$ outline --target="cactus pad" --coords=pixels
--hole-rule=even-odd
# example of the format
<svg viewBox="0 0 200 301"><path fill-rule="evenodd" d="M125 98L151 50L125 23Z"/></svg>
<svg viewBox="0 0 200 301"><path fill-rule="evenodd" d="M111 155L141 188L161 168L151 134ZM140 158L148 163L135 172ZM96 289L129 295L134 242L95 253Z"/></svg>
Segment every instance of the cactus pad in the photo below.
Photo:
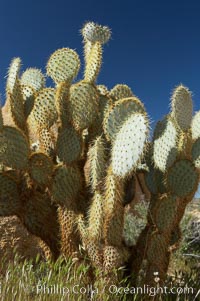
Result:
<svg viewBox="0 0 200 301"><path fill-rule="evenodd" d="M117 134L112 148L111 163L114 174L123 178L132 172L134 168L136 168L139 161L140 161L144 151L144 148L147 137L148 129L148 123L145 115L138 113L134 113L123 123L118 133Z"/></svg>
<svg viewBox="0 0 200 301"><path fill-rule="evenodd" d="M13 179L5 174L0 173L0 216L5 216L14 215L18 213L20 208L20 204L19 195L17 184Z"/></svg>
<svg viewBox="0 0 200 301"><path fill-rule="evenodd" d="M167 176L167 185L171 192L175 195L179 197L185 197L196 191L198 183L198 174L195 168L195 167L191 161L184 159L183 160L179 160L175 162L171 168L169 170Z"/></svg>
<svg viewBox="0 0 200 301"><path fill-rule="evenodd" d="M42 238L50 247L52 251L57 251L58 255L58 235L59 229L57 220L57 216L56 207L52 204L48 194L44 193L34 192L30 198L25 202L23 210L25 213L23 219L24 224L31 233Z"/></svg>
<svg viewBox="0 0 200 301"><path fill-rule="evenodd" d="M54 153L54 147L55 143L53 134L48 130L50 129L44 128L40 128L39 131L39 149L46 154L50 156L52 156Z"/></svg>
<svg viewBox="0 0 200 301"><path fill-rule="evenodd" d="M165 172L167 168L171 166L174 162L176 160L177 152L177 144L178 136L176 127L171 119L167 117L166 116L163 120L157 123L154 133L154 134L153 157L155 166L163 172Z"/></svg>
<svg viewBox="0 0 200 301"><path fill-rule="evenodd" d="M172 106L172 115L175 119L177 123L183 131L185 131L189 129L191 125L193 110L193 104L191 96L191 93L188 88L185 87L181 85L174 90L172 97L171 108Z"/></svg>
<svg viewBox="0 0 200 301"><path fill-rule="evenodd" d="M78 251L78 239L77 232L75 226L76 215L74 211L69 208L68 208L60 206L58 208L58 218L60 226L60 232L62 244L61 247L61 251L63 255L67 257L70 256L74 256Z"/></svg>
<svg viewBox="0 0 200 301"><path fill-rule="evenodd" d="M155 180L155 171L151 166L149 170L149 171L145 173L145 182L147 186L147 187L152 194L157 194L158 192L157 186Z"/></svg>
<svg viewBox="0 0 200 301"><path fill-rule="evenodd" d="M104 140L102 136L100 136L96 138L93 144L93 145L90 146L88 153L89 166L90 166L89 170L90 176L90 184L92 188L93 192L95 191L98 186L104 178L106 174L106 161L105 144Z"/></svg>
<svg viewBox="0 0 200 301"><path fill-rule="evenodd" d="M85 63L87 64L89 57L91 49L93 45L89 40L85 41L87 40L84 40L84 55Z"/></svg>
<svg viewBox="0 0 200 301"><path fill-rule="evenodd" d="M6 85L7 92L13 93L14 87L15 89L16 82L18 79L19 72L21 67L21 59L19 58L14 58L11 63L8 71L7 86Z"/></svg>
<svg viewBox="0 0 200 301"><path fill-rule="evenodd" d="M104 85L97 85L97 89L100 94L105 96L106 95L109 93L108 88Z"/></svg>
<svg viewBox="0 0 200 301"><path fill-rule="evenodd" d="M180 226L176 226L173 230L171 236L170 243L170 247L174 247L173 246L178 244L181 239L181 231Z"/></svg>
<svg viewBox="0 0 200 301"><path fill-rule="evenodd" d="M77 75L79 71L80 65L80 60L78 54L73 50L69 48L63 48L57 50L51 55L47 64L47 73L54 81L57 84L61 82L71 82Z"/></svg>
<svg viewBox="0 0 200 301"><path fill-rule="evenodd" d="M100 95L99 100L99 117L101 124L101 129L103 125L103 120L106 113L109 109L109 107L111 104L111 100L108 96L102 95Z"/></svg>
<svg viewBox="0 0 200 301"><path fill-rule="evenodd" d="M86 82L95 82L96 79L100 71L102 60L102 47L100 43L98 42L96 42L92 47L88 56L86 67L85 66L84 78Z"/></svg>
<svg viewBox="0 0 200 301"><path fill-rule="evenodd" d="M28 117L32 110L33 109L35 96L34 89L32 87L28 86L26 86L22 85L21 87L22 95L24 103L24 110L25 118L29 118Z"/></svg>
<svg viewBox="0 0 200 301"><path fill-rule="evenodd" d="M88 236L88 231L84 218L83 214L78 214L76 218L76 221L79 233L83 242L84 245L87 240Z"/></svg>
<svg viewBox="0 0 200 301"><path fill-rule="evenodd" d="M58 204L67 206L72 203L73 203L80 193L82 186L82 180L80 172L77 168L71 167L66 167L61 165L56 168L55 173L53 179L52 192L53 198Z"/></svg>
<svg viewBox="0 0 200 301"><path fill-rule="evenodd" d="M109 96L104 95L100 95L99 98L99 105L98 114L96 117L96 122L94 123L93 124L90 129L90 140L92 140L98 136L102 135L103 129L103 123L104 117L109 109L110 103L111 105L111 99L107 97Z"/></svg>
<svg viewBox="0 0 200 301"><path fill-rule="evenodd" d="M101 268L103 264L103 256L101 250L100 250L98 245L95 243L91 242L87 242L87 247L86 245L88 255L92 262L94 266L99 267Z"/></svg>
<svg viewBox="0 0 200 301"><path fill-rule="evenodd" d="M92 43L99 42L102 44L103 44L107 43L110 38L111 34L111 33L110 29L106 26L102 26L94 23L95 22L87 22L82 29L82 33L84 40L89 41Z"/></svg>
<svg viewBox="0 0 200 301"><path fill-rule="evenodd" d="M170 196L166 195L165 197L159 200L159 205L156 214L156 224L158 228L159 232L169 232L173 227L176 220L177 212L176 213L177 208L176 197L174 196Z"/></svg>
<svg viewBox="0 0 200 301"><path fill-rule="evenodd" d="M165 181L165 173L164 173L157 169L155 169L155 179L158 191L161 194L163 194L167 192L167 189Z"/></svg>
<svg viewBox="0 0 200 301"><path fill-rule="evenodd" d="M108 244L115 246L121 246L123 238L124 218L124 208L122 204L116 201L113 208L113 213L109 216L110 215L105 215L104 231L104 235L105 243Z"/></svg>
<svg viewBox="0 0 200 301"><path fill-rule="evenodd" d="M192 133L192 137L194 140L198 138L200 138L200 111L197 111L192 120L191 129Z"/></svg>
<svg viewBox="0 0 200 301"><path fill-rule="evenodd" d="M130 88L126 85L122 84L118 84L114 86L109 93L109 96L115 100L117 101L118 100L125 98L133 97L134 96L132 91L131 88Z"/></svg>
<svg viewBox="0 0 200 301"><path fill-rule="evenodd" d="M134 113L135 112L144 113L144 107L142 103L138 98L134 97L130 97L128 98L122 99L114 103L114 105L109 109L107 111L105 115L103 126L104 132L106 136L107 139L112 141L114 140L117 133L121 127L123 123L127 118L129 115Z"/></svg>
<svg viewBox="0 0 200 301"><path fill-rule="evenodd" d="M57 113L55 105L55 90L51 88L45 88L39 92L35 100L35 103L33 108L33 112L34 118L38 125L43 128L48 128L52 126L53 124L57 119Z"/></svg>
<svg viewBox="0 0 200 301"><path fill-rule="evenodd" d="M67 104L67 113L70 120L73 124L76 129L81 130L90 127L95 120L97 114L98 106L98 94L96 89L92 84L81 81L81 82L71 86L70 91L70 98Z"/></svg>
<svg viewBox="0 0 200 301"><path fill-rule="evenodd" d="M0 137L0 162L1 162L6 166L16 169L26 169L28 162L29 149L29 145L27 140L24 134L18 129L12 127L6 126L5 125L2 132L1 130Z"/></svg>
<svg viewBox="0 0 200 301"><path fill-rule="evenodd" d="M163 260L165 257L166 256L167 244L164 237L160 234L154 233L156 234L152 235L151 239L148 246L147 255L148 260L152 263L159 265L157 266L162 265L163 261Z"/></svg>
<svg viewBox="0 0 200 301"><path fill-rule="evenodd" d="M109 167L108 172L105 183L106 184L105 191L103 208L104 212L104 237L106 244L115 245L121 245L123 233L124 217L124 208L123 204L124 194L124 184L122 180L114 175L113 174L111 167Z"/></svg>
<svg viewBox="0 0 200 301"><path fill-rule="evenodd" d="M123 262L122 258L121 258L119 249L113 246L105 246L103 256L103 262L105 269L107 272L113 269L114 268L119 268L120 266Z"/></svg>
<svg viewBox="0 0 200 301"><path fill-rule="evenodd" d="M75 161L80 157L81 153L81 138L72 126L68 126L68 127L61 130L58 134L56 149L57 149L57 154L60 160L67 164L70 164Z"/></svg>
<svg viewBox="0 0 200 301"><path fill-rule="evenodd" d="M58 85L56 91L55 100L55 104L58 114L58 123L61 123L58 125L65 127L68 125L68 118L66 110L67 102L69 98L69 96L70 84L67 82L63 82L59 84Z"/></svg>
<svg viewBox="0 0 200 301"><path fill-rule="evenodd" d="M21 84L23 85L32 87L35 91L38 91L44 88L45 86L45 78L41 71L42 70L40 70L36 68L28 68L23 73L21 77Z"/></svg>
<svg viewBox="0 0 200 301"><path fill-rule="evenodd" d="M108 172L105 183L106 185L105 189L105 193L104 200L105 198L104 207L104 211L107 216L111 216L115 210L114 211L115 205L116 203L123 204L124 190L124 186L123 181L122 181L117 177L114 175L111 167L109 167Z"/></svg>
<svg viewBox="0 0 200 301"><path fill-rule="evenodd" d="M18 76L19 69L20 67L20 63L19 59L14 59L9 71L9 75L7 81L7 97L8 97L7 101L9 101L9 105L11 110L12 117L14 122L20 129L24 131L26 128L25 118L24 109L24 104L21 86L20 83Z"/></svg>
<svg viewBox="0 0 200 301"><path fill-rule="evenodd" d="M50 158L46 155L42 153L35 153L33 154L32 154L29 160L29 168L31 177L39 184L43 184L41 185L47 184L49 183L53 172L53 163Z"/></svg>
<svg viewBox="0 0 200 301"><path fill-rule="evenodd" d="M88 217L89 215L88 221L89 225L88 230L88 237L90 241L93 241L98 242L101 240L102 236L103 216L103 199L101 194L97 191L96 191L92 200L91 206L90 207Z"/></svg>

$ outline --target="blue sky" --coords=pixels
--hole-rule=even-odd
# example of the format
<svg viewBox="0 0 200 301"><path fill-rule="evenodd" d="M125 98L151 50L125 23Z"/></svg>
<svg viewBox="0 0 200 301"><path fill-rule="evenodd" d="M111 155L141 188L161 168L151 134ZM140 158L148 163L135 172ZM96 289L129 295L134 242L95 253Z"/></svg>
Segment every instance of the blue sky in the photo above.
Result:
<svg viewBox="0 0 200 301"><path fill-rule="evenodd" d="M12 57L20 56L22 60L24 69L28 67L38 67L44 70L48 58L53 51L62 47L69 47L77 50L83 61L82 52L82 39L80 35L80 30L85 21L94 21L104 25L108 25L112 30L112 40L104 47L104 58L101 73L98 80L98 84L105 84L110 88L119 83L124 83L130 86L135 94L144 102L151 120L155 122L164 115L168 113L170 96L173 88L180 83L188 86L193 93L195 111L200 109L200 1L170 0L166 1L156 0L126 0L120 1L106 0L78 0L69 1L65 0L22 0L14 1L0 0L0 39L1 43L0 52L0 91L3 97L5 93L5 76Z"/></svg>
<svg viewBox="0 0 200 301"><path fill-rule="evenodd" d="M79 31L85 21L93 21L110 26L112 30L112 40L104 47L104 61L98 82L104 83L110 88L119 83L125 83L129 85L137 96L144 102L152 121L156 121L168 112L170 95L173 88L181 82L190 88L194 96L195 110L200 109L200 1L172 0L164 1L134 0L124 1L102 0L97 1L85 0L74 1L60 0L55 1L49 0L23 0L13 1L1 0L0 11L0 93L4 95L5 77L9 63L13 57L20 56L23 62L23 69L32 66L44 69L49 55L58 48L65 47L76 49L82 59L82 41Z"/></svg>

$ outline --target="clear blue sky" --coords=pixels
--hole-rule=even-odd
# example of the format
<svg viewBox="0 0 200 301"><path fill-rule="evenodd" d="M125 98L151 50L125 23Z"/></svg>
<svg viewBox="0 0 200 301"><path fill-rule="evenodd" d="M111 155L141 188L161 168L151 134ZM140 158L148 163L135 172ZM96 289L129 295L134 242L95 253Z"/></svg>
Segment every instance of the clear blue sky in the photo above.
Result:
<svg viewBox="0 0 200 301"><path fill-rule="evenodd" d="M110 88L119 83L128 84L136 95L144 102L152 121L156 121L168 112L170 95L173 88L180 83L189 87L193 93L193 97L195 105L195 110L200 109L200 1L170 0L166 1L158 0L125 0L121 1L107 0L81 0L53 0L0 0L0 91L4 98L5 90L5 76L12 57L20 56L22 60L24 69L28 67L38 67L44 70L48 58L53 51L62 47L69 47L77 50L83 61L82 52L82 40L79 30L86 21L94 21L104 25L108 25L112 30L112 39L104 48L104 63L98 80L98 84L105 84Z"/></svg>
<svg viewBox="0 0 200 301"><path fill-rule="evenodd" d="M4 95L5 77L9 63L13 57L20 56L23 62L23 68L32 67L44 68L49 55L58 48L65 47L75 48L82 57L82 41L79 31L85 21L93 21L110 26L112 30L112 39L104 48L104 62L98 82L106 84L110 88L118 83L125 83L129 85L137 96L143 100L152 120L156 121L168 112L170 95L173 87L182 82L193 91L195 106L195 110L200 109L200 1L170 0L166 1L156 0L125 0L121 1L105 0L94 1L88 0L75 0L69 1L65 0L20 0L16 1L0 0L0 93Z"/></svg>

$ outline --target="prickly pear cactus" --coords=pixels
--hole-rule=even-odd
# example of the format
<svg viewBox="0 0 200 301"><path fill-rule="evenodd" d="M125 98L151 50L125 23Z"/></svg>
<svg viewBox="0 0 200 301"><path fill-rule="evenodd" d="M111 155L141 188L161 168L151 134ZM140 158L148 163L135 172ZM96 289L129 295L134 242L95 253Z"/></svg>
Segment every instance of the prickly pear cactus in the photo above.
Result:
<svg viewBox="0 0 200 301"><path fill-rule="evenodd" d="M141 235L138 241L138 247L140 240L147 241L146 245L142 245L139 256L141 259L139 265L142 266L142 261L147 259L146 277L145 282L152 285L155 285L153 272L158 271L161 281L164 281L167 271L169 262L171 242L174 236L174 229L179 229L179 225L187 205L193 198L198 186L199 180L199 157L200 153L199 144L199 133L198 124L199 112L197 112L192 119L192 110L193 106L191 94L188 88L180 85L173 92L171 104L171 111L163 120L158 122L154 132L154 134L151 151L151 160L146 160L150 171L145 173L146 183L152 195L149 208L147 231ZM133 270L135 269L134 264L140 260L135 258L133 262Z"/></svg>
<svg viewBox="0 0 200 301"><path fill-rule="evenodd" d="M30 232L40 237L49 247L55 260L59 255L81 259L83 255L81 249L94 267L100 269L111 280L116 281L111 271L132 260L133 271L139 272L143 259L147 260L146 282L151 282L151 273L154 269L159 270L163 278L167 270L169 255L168 250L174 239L174 229L178 229L185 207L195 193L198 184L200 164L200 114L196 113L192 120L192 101L190 91L183 86L176 87L172 97L171 112L156 127L152 144L148 141L149 121L144 105L126 84L117 84L110 90L103 84L96 84L102 63L103 45L109 41L112 31L107 27L90 22L85 24L81 32L83 37L85 66L83 79L75 83L80 67L80 59L76 51L66 48L57 49L50 57L46 65L47 74L54 82L54 87L45 87L46 76L37 68L29 68L21 73L21 58L14 58L9 69L6 88L6 106L9 116L4 116L0 110L0 216L17 215ZM127 188L140 171L145 173L146 183L152 195L148 217L148 224L142 232L134 248L135 254L130 254L130 249L124 240L124 220L125 206L129 200L127 196ZM8 126L4 121L8 119L12 121Z"/></svg>

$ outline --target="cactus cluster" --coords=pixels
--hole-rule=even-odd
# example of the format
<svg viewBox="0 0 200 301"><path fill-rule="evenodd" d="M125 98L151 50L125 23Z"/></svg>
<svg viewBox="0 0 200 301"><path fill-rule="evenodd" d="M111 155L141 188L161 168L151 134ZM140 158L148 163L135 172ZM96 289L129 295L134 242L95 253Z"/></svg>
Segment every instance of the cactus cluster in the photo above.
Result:
<svg viewBox="0 0 200 301"><path fill-rule="evenodd" d="M179 225L187 205L193 198L198 186L199 180L199 160L200 150L198 146L200 134L198 130L199 124L199 111L193 117L193 105L191 93L185 86L179 85L173 92L171 100L171 112L156 124L153 139L149 146L149 151L146 157L146 163L148 168L145 174L146 184L151 193L151 198L148 213L148 222L146 227L138 239L135 257L132 263L133 270L137 273L142 266L142 262L146 262L147 266L146 271L146 283L154 284L154 276L153 272L158 271L160 275L161 280L164 280L167 270L171 251L176 247L180 239L180 234ZM140 240L146 240L146 245L141 245Z"/></svg>
<svg viewBox="0 0 200 301"><path fill-rule="evenodd" d="M77 82L75 80L80 68L80 58L74 50L67 48L58 49L50 57L46 65L47 74L54 82L54 87L45 87L46 77L37 68L29 68L21 74L21 59L15 58L11 63L8 73L6 91L6 104L0 111L0 216L17 215L28 230L39 237L48 245L55 260L59 255L81 258L80 245L84 250L92 266L110 275L113 268L118 268L128 262L132 267L132 272L137 276L144 260L147 260L146 277L145 281L151 282L152 271L159 270L161 275L165 276L167 270L170 247L177 243L173 229L178 229L185 207L196 191L199 179L200 159L200 116L199 112L192 118L192 101L190 91L182 85L176 88L173 94L170 114L157 124L152 142L148 142L149 120L144 106L127 85L118 84L110 90L105 86L96 83L102 62L103 45L109 40L112 31L107 27L90 22L85 24L81 32L83 37L85 66L83 79ZM125 207L127 202L130 185L141 171L145 176L146 184L151 193L151 198L148 213L148 221L135 246L131 249L126 243L124 237L124 225ZM12 126L6 122L7 115L12 121Z"/></svg>

